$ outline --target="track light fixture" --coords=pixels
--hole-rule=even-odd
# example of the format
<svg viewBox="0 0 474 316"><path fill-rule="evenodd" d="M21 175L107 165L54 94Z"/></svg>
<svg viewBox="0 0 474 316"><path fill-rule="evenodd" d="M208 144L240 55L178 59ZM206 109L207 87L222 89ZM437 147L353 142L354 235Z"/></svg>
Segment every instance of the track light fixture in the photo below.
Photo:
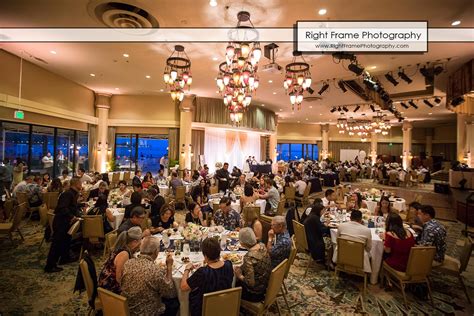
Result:
<svg viewBox="0 0 474 316"><path fill-rule="evenodd" d="M340 89L341 89L343 93L347 92L347 90L344 84L344 82L345 81L341 80L339 82L338 80L338 85Z"/></svg>
<svg viewBox="0 0 474 316"><path fill-rule="evenodd" d="M373 112L376 112L375 107L375 106L371 104L370 107Z"/></svg>
<svg viewBox="0 0 474 316"><path fill-rule="evenodd" d="M392 73L387 73L386 75L385 73L385 78L391 83L395 86L396 86L400 83L392 76Z"/></svg>
<svg viewBox="0 0 474 316"><path fill-rule="evenodd" d="M442 98L436 97L435 96L434 102L438 104L440 104L442 100L440 99Z"/></svg>
<svg viewBox="0 0 474 316"><path fill-rule="evenodd" d="M351 63L348 67L349 70L358 76L359 76L363 73L364 69L364 68L360 66L355 63Z"/></svg>
<svg viewBox="0 0 474 316"><path fill-rule="evenodd" d="M346 106L343 106L342 109L346 112L350 111L349 110Z"/></svg>
<svg viewBox="0 0 474 316"><path fill-rule="evenodd" d="M356 112L360 109L360 105L357 105L353 112L355 113Z"/></svg>
<svg viewBox="0 0 474 316"><path fill-rule="evenodd" d="M321 95L329 88L329 84L326 82L324 82L321 88L318 93L320 95Z"/></svg>
<svg viewBox="0 0 474 316"><path fill-rule="evenodd" d="M398 74L399 77L403 80L409 84L413 83L412 82L412 79L409 78L400 67Z"/></svg>
<svg viewBox="0 0 474 316"><path fill-rule="evenodd" d="M460 104L464 103L465 100L464 97L461 96L456 98L451 101L451 106L455 107L460 105Z"/></svg>
<svg viewBox="0 0 474 316"><path fill-rule="evenodd" d="M332 113L334 113L336 110L336 108L334 107L329 111Z"/></svg>
<svg viewBox="0 0 474 316"><path fill-rule="evenodd" d="M342 112L342 110L340 106L339 106L337 110L339 111L337 112Z"/></svg>
<svg viewBox="0 0 474 316"><path fill-rule="evenodd" d="M406 103L402 102L400 104L403 108L408 109L409 107Z"/></svg>
<svg viewBox="0 0 474 316"><path fill-rule="evenodd" d="M423 102L431 108L435 106L432 104L432 103L427 100L423 100Z"/></svg>
<svg viewBox="0 0 474 316"><path fill-rule="evenodd" d="M413 102L415 101L411 100L408 102L413 108L418 109L418 106Z"/></svg>

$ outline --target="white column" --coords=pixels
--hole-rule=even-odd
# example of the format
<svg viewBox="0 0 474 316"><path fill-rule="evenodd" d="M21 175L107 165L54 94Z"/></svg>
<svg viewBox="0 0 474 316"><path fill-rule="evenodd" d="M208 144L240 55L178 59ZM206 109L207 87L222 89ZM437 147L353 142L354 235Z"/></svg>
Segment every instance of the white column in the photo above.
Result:
<svg viewBox="0 0 474 316"><path fill-rule="evenodd" d="M372 165L374 165L376 163L377 155L377 133L373 132L371 134L371 147L370 156L372 161Z"/></svg>
<svg viewBox="0 0 474 316"><path fill-rule="evenodd" d="M412 143L412 125L409 121L404 121L402 128L403 133L402 160L402 164L404 169L406 169L411 166L411 159L412 155L411 151Z"/></svg>
<svg viewBox="0 0 474 316"><path fill-rule="evenodd" d="M192 124L194 95L184 99L179 106L180 112L180 124L179 147L179 169L185 169L191 170L191 166L192 156L194 153L192 146Z"/></svg>
<svg viewBox="0 0 474 316"><path fill-rule="evenodd" d="M328 158L329 154L329 124L322 124L321 126L322 138L322 142L321 157L323 160Z"/></svg>
<svg viewBox="0 0 474 316"><path fill-rule="evenodd" d="M467 162L467 163L470 168L474 168L474 121L467 124L466 129L467 129L466 142Z"/></svg>
<svg viewBox="0 0 474 316"><path fill-rule="evenodd" d="M457 160L461 162L465 162L464 158L466 153L466 139L467 134L466 123L467 115L465 114L457 113Z"/></svg>
<svg viewBox="0 0 474 316"><path fill-rule="evenodd" d="M108 152L109 144L107 143L108 139L108 121L111 95L102 93L95 93L95 97L96 117L98 118L97 133L97 157L96 161L95 170L103 173L107 171Z"/></svg>

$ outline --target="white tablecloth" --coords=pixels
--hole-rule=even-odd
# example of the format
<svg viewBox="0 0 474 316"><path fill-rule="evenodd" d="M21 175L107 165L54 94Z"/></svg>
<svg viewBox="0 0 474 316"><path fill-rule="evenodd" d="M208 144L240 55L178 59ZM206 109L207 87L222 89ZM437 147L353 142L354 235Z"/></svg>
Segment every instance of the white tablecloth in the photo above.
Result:
<svg viewBox="0 0 474 316"><path fill-rule="evenodd" d="M180 316L189 316L189 292L187 291L185 292L181 291L180 285L186 264L182 263L181 259L184 255L183 256L182 252L180 256L174 256L173 273L172 277L177 291L178 297L180 304ZM192 252L188 255L185 255L195 264L202 264L204 259L204 258L201 252ZM158 257L155 262L158 264L164 264L166 256L165 252L160 252ZM241 254L242 256L245 255L246 251L238 251L237 253ZM231 253L228 251L224 251L220 254ZM235 276L233 284L235 285Z"/></svg>
<svg viewBox="0 0 474 316"><path fill-rule="evenodd" d="M371 258L371 267L372 271L370 277L370 284L377 284L378 280L379 271L380 271L383 253L383 242L376 231L376 228L370 228L372 235L372 247L370 252ZM337 243L337 229L331 229L330 232L331 236L331 240L335 246Z"/></svg>
<svg viewBox="0 0 474 316"><path fill-rule="evenodd" d="M267 200L259 199L255 201L255 205L260 207L260 213L263 214L265 213L266 201ZM239 213L241 213L241 208L240 201L238 200L234 202L231 202L231 208ZM219 201L217 200L210 200L209 203L210 207L212 208L214 203L219 203Z"/></svg>
<svg viewBox="0 0 474 316"><path fill-rule="evenodd" d="M406 200L402 198L399 198L395 199L391 199L390 202L393 206L393 208L399 211L403 211L406 210ZM380 200L381 199L377 199L377 201L369 200L367 200L365 201L369 210L371 211L371 214L374 214L376 208Z"/></svg>
<svg viewBox="0 0 474 316"><path fill-rule="evenodd" d="M170 194L170 190L169 186L165 185L158 185L160 195L165 196L169 195ZM191 188L191 184L186 184L184 185L186 189L186 193L190 193Z"/></svg>
<svg viewBox="0 0 474 316"><path fill-rule="evenodd" d="M113 223L111 223L111 224L114 229L118 229L122 222L124 218L124 214L125 210L124 208L118 208L116 209L112 209L112 214L114 215L115 219Z"/></svg>

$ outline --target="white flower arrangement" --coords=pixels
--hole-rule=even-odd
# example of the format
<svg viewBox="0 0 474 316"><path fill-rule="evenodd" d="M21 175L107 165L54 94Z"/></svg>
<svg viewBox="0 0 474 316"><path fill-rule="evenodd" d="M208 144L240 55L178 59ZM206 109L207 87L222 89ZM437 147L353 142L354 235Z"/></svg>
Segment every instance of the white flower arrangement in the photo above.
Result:
<svg viewBox="0 0 474 316"><path fill-rule="evenodd" d="M112 191L109 196L109 203L113 205L115 205L121 202L122 202L123 198L118 192L119 191Z"/></svg>
<svg viewBox="0 0 474 316"><path fill-rule="evenodd" d="M216 170L217 169L221 169L223 167L223 163L221 162L216 162L215 165Z"/></svg>
<svg viewBox="0 0 474 316"><path fill-rule="evenodd" d="M186 240L190 240L195 241L201 239L203 233L200 229L200 226L192 223L188 223L188 225L184 228L183 232L183 236Z"/></svg>
<svg viewBox="0 0 474 316"><path fill-rule="evenodd" d="M233 191L235 195L242 196L244 193L244 188L239 185L240 186L236 186Z"/></svg>

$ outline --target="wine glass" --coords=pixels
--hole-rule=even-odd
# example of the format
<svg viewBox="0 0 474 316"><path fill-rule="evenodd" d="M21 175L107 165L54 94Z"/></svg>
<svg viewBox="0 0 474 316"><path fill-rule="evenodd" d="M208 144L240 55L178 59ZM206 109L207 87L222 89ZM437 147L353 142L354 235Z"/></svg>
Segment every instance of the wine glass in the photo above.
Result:
<svg viewBox="0 0 474 316"><path fill-rule="evenodd" d="M164 238L163 241L164 248L167 249L170 247L170 242L169 238Z"/></svg>

